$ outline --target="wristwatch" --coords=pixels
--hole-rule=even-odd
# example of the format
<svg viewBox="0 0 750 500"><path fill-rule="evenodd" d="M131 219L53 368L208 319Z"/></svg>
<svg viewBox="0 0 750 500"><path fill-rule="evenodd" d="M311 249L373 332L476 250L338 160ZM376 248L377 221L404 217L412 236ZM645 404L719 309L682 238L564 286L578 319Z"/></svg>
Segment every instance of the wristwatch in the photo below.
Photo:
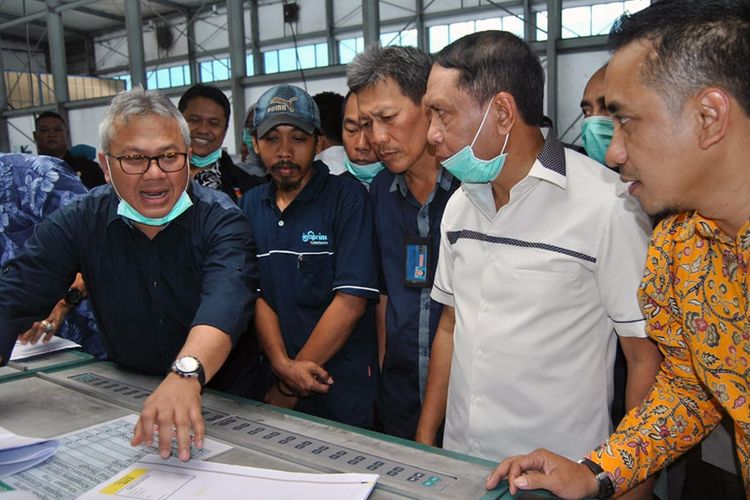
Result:
<svg viewBox="0 0 750 500"><path fill-rule="evenodd" d="M176 359L171 366L171 371L184 378L197 378L201 388L205 385L205 372L199 360L193 356L183 356Z"/></svg>
<svg viewBox="0 0 750 500"><path fill-rule="evenodd" d="M615 492L615 486L610 475L601 468L601 466L592 461L587 458L583 458L577 463L584 465L595 475L598 483L598 492L594 498L606 499L612 497Z"/></svg>
<svg viewBox="0 0 750 500"><path fill-rule="evenodd" d="M69 289L64 297L64 301L71 307L75 307L79 305L83 299L83 295L81 291L74 287L69 288Z"/></svg>

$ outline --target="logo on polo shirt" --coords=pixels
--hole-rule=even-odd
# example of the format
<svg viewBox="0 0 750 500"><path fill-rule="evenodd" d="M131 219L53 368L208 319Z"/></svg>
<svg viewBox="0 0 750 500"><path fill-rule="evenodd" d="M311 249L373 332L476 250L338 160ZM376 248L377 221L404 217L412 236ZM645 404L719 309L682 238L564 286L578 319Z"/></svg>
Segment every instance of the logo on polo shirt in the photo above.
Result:
<svg viewBox="0 0 750 500"><path fill-rule="evenodd" d="M328 236L320 233L316 233L313 231L302 232L302 242L306 243L310 243L312 245L326 245L328 242Z"/></svg>

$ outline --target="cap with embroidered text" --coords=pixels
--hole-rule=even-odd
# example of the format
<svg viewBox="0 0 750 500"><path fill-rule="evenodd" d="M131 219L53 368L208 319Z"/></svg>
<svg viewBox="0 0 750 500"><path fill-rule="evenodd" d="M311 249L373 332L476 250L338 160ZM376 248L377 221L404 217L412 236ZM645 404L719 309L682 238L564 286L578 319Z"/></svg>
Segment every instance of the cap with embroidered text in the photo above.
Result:
<svg viewBox="0 0 750 500"><path fill-rule="evenodd" d="M285 84L273 87L264 93L258 100L255 107L254 127L259 138L263 136L278 125L290 125L311 134L316 130L320 129L320 118L317 106L309 94L300 88L295 86Z"/></svg>

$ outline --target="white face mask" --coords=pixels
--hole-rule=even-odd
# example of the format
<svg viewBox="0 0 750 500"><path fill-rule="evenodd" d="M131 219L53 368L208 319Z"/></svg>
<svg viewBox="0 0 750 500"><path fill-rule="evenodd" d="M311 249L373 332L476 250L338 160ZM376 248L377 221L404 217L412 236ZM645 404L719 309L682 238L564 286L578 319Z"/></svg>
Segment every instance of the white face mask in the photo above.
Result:
<svg viewBox="0 0 750 500"><path fill-rule="evenodd" d="M475 156L472 148L478 138L492 105L492 100L485 113L478 129L471 143L467 145L450 157L440 162L453 176L466 183L485 183L490 182L498 176L508 155L505 151L509 137L509 133L505 135L505 140L500 154L492 159L486 160L479 159Z"/></svg>

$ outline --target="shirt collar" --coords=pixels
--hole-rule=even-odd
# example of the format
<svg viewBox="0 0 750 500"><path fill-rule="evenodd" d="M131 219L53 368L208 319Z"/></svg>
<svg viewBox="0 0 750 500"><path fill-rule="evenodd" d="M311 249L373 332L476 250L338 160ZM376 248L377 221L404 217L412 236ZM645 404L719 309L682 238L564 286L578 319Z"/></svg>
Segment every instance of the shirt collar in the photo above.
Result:
<svg viewBox="0 0 750 500"><path fill-rule="evenodd" d="M547 134L543 145L526 178L532 178L549 181L562 189L566 189L566 164L564 147L551 130ZM497 212L493 195L491 183L477 184L462 183L461 188L472 202L488 220L493 220Z"/></svg>
<svg viewBox="0 0 750 500"><path fill-rule="evenodd" d="M722 232L714 221L703 216L697 212L693 212L677 230L675 237L679 241L684 242L692 238L697 233L703 238L712 240L716 240L733 246L737 241L744 250L750 248L750 219L739 229L736 240Z"/></svg>
<svg viewBox="0 0 750 500"><path fill-rule="evenodd" d="M440 188L447 192L450 191L454 177L448 170L441 166L438 172L436 180L436 185ZM408 193L408 187L404 173L401 173L394 176L394 179L389 189L389 192L394 192L398 190L402 196L406 197Z"/></svg>
<svg viewBox="0 0 750 500"><path fill-rule="evenodd" d="M321 161L314 161L312 167L313 173L311 178L294 199L293 202L300 201L305 202L317 199L324 188L329 174L329 170L326 164ZM264 200L275 203L275 194L278 188L272 179L269 183L269 187L263 196Z"/></svg>
<svg viewBox="0 0 750 500"><path fill-rule="evenodd" d="M542 148L538 155L534 164L529 172L529 176L548 181L564 189L566 188L566 167L565 150L563 145L557 138L551 129L547 134Z"/></svg>

